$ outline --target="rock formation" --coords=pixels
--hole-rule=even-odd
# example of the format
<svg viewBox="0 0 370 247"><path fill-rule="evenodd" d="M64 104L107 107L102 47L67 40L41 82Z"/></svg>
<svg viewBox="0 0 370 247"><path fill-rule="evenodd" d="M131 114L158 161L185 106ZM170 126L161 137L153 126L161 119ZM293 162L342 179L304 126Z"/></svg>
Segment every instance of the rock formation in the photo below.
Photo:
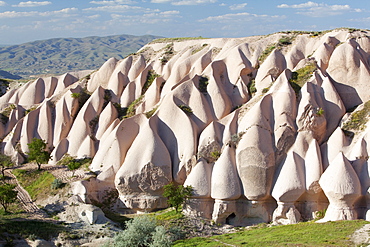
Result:
<svg viewBox="0 0 370 247"><path fill-rule="evenodd" d="M51 163L56 163L68 154L77 158L92 158L90 169L97 177L75 183L72 190L83 202L102 201L113 191L118 192L117 210L143 212L167 207L162 187L171 182L192 186L195 192L184 208L184 213L212 219L216 222L243 225L272 221L276 224L288 224L315 218L327 210L322 221L364 218L370 220L370 171L368 163L370 127L367 127L370 105L369 83L370 79L370 39L368 31L353 31L338 29L320 33L292 32L243 38L221 39L167 40L149 43L136 53L120 61L111 58L98 70L89 75L67 74L57 77L40 78L8 92L0 98L2 151L19 163L23 162L31 139L35 137L45 140L52 155Z"/></svg>

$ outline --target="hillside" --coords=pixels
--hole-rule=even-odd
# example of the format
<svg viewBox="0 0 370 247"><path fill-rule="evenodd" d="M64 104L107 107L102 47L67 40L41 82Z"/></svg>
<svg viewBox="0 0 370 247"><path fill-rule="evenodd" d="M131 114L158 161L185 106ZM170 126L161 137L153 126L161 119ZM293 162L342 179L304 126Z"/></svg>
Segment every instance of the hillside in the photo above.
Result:
<svg viewBox="0 0 370 247"><path fill-rule="evenodd" d="M100 67L108 58L113 57L120 59L136 51L152 40L161 37L150 35L139 36L127 35L116 35L114 36L101 37L71 38L59 38L37 41L16 45L0 47L0 69L5 70L13 74L26 78L33 75L52 74L62 74L69 71L88 70L94 70Z"/></svg>
<svg viewBox="0 0 370 247"><path fill-rule="evenodd" d="M193 186L194 195L184 209L185 214L211 219L219 224L248 225L264 222L276 224L291 224L325 215L321 222L341 220L369 219L370 197L368 191L370 184L368 157L370 98L369 88L370 74L370 32L363 30L338 29L324 32L286 32L242 38L204 39L200 38L162 39L147 44L137 52L121 60L110 58L93 74L73 73L55 77L39 78L7 93L0 98L0 105L3 117L0 126L3 152L20 164L25 160L29 142L35 137L46 141L52 156L51 165L71 158L78 159L92 158L90 179L73 182L71 192L83 203L104 202L114 192L118 192L114 206L118 212L147 212L167 207L166 200L162 195L164 186L170 182Z"/></svg>

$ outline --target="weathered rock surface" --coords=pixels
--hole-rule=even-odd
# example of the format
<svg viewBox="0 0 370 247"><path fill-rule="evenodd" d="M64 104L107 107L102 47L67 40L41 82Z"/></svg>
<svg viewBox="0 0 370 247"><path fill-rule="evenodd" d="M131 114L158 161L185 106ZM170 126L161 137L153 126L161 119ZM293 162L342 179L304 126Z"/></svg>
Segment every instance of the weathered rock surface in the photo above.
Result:
<svg viewBox="0 0 370 247"><path fill-rule="evenodd" d="M194 194L184 209L187 214L210 218L216 222L240 225L272 221L276 224L287 224L314 218L328 209L322 221L363 218L370 219L370 169L368 163L369 121L370 43L369 32L339 29L313 36L308 33L277 33L267 36L230 39L203 39L179 41L170 40L146 45L137 53L122 60L110 59L96 72L82 78L69 74L58 77L40 78L8 92L0 98L2 151L19 163L23 162L30 140L35 137L45 140L52 155L51 163L59 162L66 154L80 158L93 158L90 168L97 176L75 184L73 192L82 202L101 201L112 191L118 192L117 210L149 211L168 206L162 195L164 186L170 182L194 186ZM275 48L271 53L267 52L274 44ZM282 43L282 38L291 40ZM95 221L94 215L88 221Z"/></svg>

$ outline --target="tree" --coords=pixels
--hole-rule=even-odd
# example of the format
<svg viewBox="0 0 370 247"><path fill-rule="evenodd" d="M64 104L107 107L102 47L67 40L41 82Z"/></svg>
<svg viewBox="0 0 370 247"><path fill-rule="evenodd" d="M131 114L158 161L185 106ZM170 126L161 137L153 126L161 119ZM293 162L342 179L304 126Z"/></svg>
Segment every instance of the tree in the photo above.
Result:
<svg viewBox="0 0 370 247"><path fill-rule="evenodd" d="M188 186L184 187L183 185L175 185L174 183L170 183L170 184L164 186L164 191L163 196L167 198L167 202L169 206L174 207L175 207L176 212L178 212L179 207L182 206L185 201L192 195L193 191L193 190L192 186Z"/></svg>
<svg viewBox="0 0 370 247"><path fill-rule="evenodd" d="M82 164L80 162L76 161L72 161L67 164L69 165L67 165L69 170L72 171L72 178L74 175L74 173L76 169L80 168Z"/></svg>
<svg viewBox="0 0 370 247"><path fill-rule="evenodd" d="M46 152L46 147L47 143L41 139L35 138L33 138L31 142L27 144L29 149L29 152L27 153L29 162L30 161L34 161L36 162L38 166L38 170L41 170L41 164L47 163L51 157L50 153L47 150Z"/></svg>
<svg viewBox="0 0 370 247"><path fill-rule="evenodd" d="M12 184L2 183L4 184L0 184L0 203L3 207L6 213L8 206L12 203L14 203L17 197L17 193L19 193L13 189L17 186Z"/></svg>
<svg viewBox="0 0 370 247"><path fill-rule="evenodd" d="M14 164L10 157L4 154L0 154L0 165L1 169L2 177L5 178L5 170L13 166L14 166Z"/></svg>

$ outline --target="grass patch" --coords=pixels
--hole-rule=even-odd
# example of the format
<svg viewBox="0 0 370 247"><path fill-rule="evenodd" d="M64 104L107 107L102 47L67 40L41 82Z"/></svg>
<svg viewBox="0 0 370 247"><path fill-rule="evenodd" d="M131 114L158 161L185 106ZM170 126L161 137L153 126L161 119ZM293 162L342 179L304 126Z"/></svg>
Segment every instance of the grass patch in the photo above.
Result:
<svg viewBox="0 0 370 247"><path fill-rule="evenodd" d="M367 101L364 105L364 106L361 110L355 111L352 113L348 121L345 122L342 128L342 129L346 131L353 130L364 130L365 127L370 113L370 101Z"/></svg>
<svg viewBox="0 0 370 247"><path fill-rule="evenodd" d="M221 235L208 238L195 238L186 240L182 240L175 242L174 246L227 246L221 243L230 244L237 246L354 246L349 240L349 236L356 230L369 222L361 220L356 220L354 221L338 221L318 224L313 222L307 222L290 225L255 228L250 230L246 230L235 233Z"/></svg>
<svg viewBox="0 0 370 247"><path fill-rule="evenodd" d="M126 116L124 117L128 118L134 116L136 113L136 108L142 103L143 97L145 95L141 95L138 99L135 100L128 106Z"/></svg>
<svg viewBox="0 0 370 247"><path fill-rule="evenodd" d="M292 76L290 80L289 79L290 84L295 92L297 96L298 96L302 86L309 80L312 75L317 69L316 65L312 62L307 64L306 65L306 66L296 71L292 72Z"/></svg>
<svg viewBox="0 0 370 247"><path fill-rule="evenodd" d="M184 41L191 40L208 39L201 36L198 37L184 37L168 38L164 38L156 39L150 42L149 44L163 43L172 42L179 42Z"/></svg>
<svg viewBox="0 0 370 247"><path fill-rule="evenodd" d="M57 237L59 233L64 232L67 230L64 226L44 221L28 220L20 219L14 218L16 219L8 219L0 218L0 239L5 240L6 238L6 234L14 234L19 235L23 238L27 238L31 236L34 238L39 238L47 240L51 240L52 238Z"/></svg>
<svg viewBox="0 0 370 247"><path fill-rule="evenodd" d="M188 115L192 115L193 114L193 110L189 107L191 106L183 105L178 105L178 106L182 111Z"/></svg>
<svg viewBox="0 0 370 247"><path fill-rule="evenodd" d="M158 107L159 106L155 107L151 110L147 112L145 112L145 114L148 119L153 116L153 115L158 108Z"/></svg>
<svg viewBox="0 0 370 247"><path fill-rule="evenodd" d="M55 193L55 191L52 191L51 186L55 178L52 174L46 171L42 170L26 170L18 169L13 171L13 173L17 178L17 179L22 186L29 194L33 201L39 198L44 198L49 196Z"/></svg>

